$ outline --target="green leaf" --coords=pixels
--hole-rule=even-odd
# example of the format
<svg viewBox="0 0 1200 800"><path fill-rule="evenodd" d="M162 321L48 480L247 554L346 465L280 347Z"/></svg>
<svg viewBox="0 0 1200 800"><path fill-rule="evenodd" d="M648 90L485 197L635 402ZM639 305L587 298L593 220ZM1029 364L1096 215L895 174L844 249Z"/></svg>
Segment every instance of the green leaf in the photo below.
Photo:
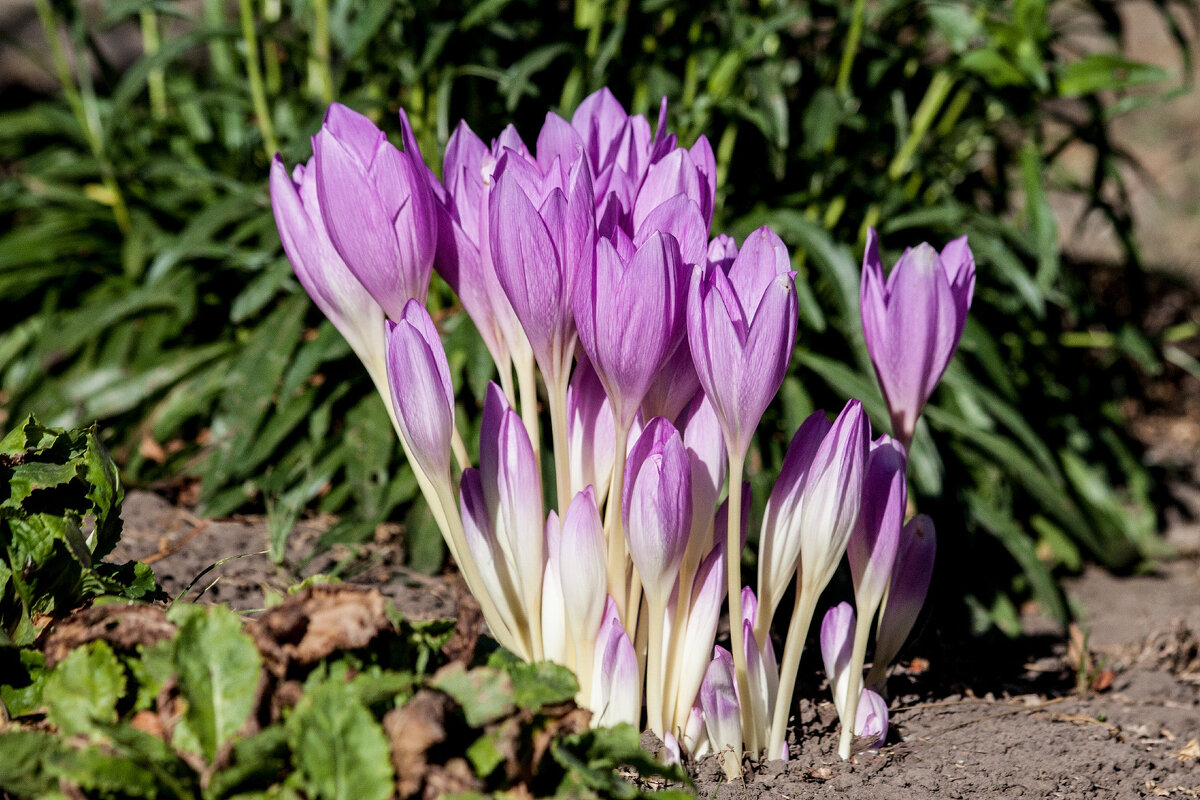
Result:
<svg viewBox="0 0 1200 800"><path fill-rule="evenodd" d="M174 657L181 693L188 705L176 733L178 745L196 749L211 762L223 744L244 726L254 708L260 676L261 658L250 636L243 632L241 621L236 615L222 607L214 607L192 615L180 625L175 645Z"/></svg>
<svg viewBox="0 0 1200 800"><path fill-rule="evenodd" d="M513 654L504 650L498 650L489 657L487 666L506 671L511 678L513 691L513 701L517 708L535 713L545 706L565 702L572 699L578 691L578 684L573 673L565 667L548 662L531 664L520 660Z"/></svg>
<svg viewBox="0 0 1200 800"><path fill-rule="evenodd" d="M1131 60L1114 53L1095 53L1060 67L1058 78L1058 89L1061 96L1071 98L1103 91L1123 90L1131 87L1165 80L1168 76L1167 71L1157 66Z"/></svg>
<svg viewBox="0 0 1200 800"><path fill-rule="evenodd" d="M71 651L46 678L43 693L48 718L66 735L85 734L95 731L95 724L116 722L117 716L116 705L125 693L126 678L124 670L108 644L103 641L95 641Z"/></svg>
<svg viewBox="0 0 1200 800"><path fill-rule="evenodd" d="M287 721L287 738L293 753L293 759L307 793L324 800L387 800L393 793L394 775L387 738L381 726L363 705L350 687L341 682L331 681L320 684L307 694Z"/></svg>
<svg viewBox="0 0 1200 800"><path fill-rule="evenodd" d="M468 670L458 661L444 668L434 675L429 686L447 694L461 706L468 725L477 728L513 713L515 709L513 680L505 671L492 667L479 667Z"/></svg>
<svg viewBox="0 0 1200 800"><path fill-rule="evenodd" d="M0 785L0 790L17 797L42 797L49 794L58 787L58 779L50 766L69 751L60 739L45 733L17 728L0 733Z"/></svg>

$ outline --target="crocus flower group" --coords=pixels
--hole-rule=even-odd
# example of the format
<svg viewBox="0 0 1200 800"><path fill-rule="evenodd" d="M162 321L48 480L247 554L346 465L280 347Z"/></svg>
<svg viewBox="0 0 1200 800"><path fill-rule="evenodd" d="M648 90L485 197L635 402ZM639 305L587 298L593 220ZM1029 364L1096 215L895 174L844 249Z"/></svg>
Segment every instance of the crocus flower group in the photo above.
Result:
<svg viewBox="0 0 1200 800"><path fill-rule="evenodd" d="M752 502L743 469L760 420L785 378L796 337L797 302L788 247L770 228L757 229L741 243L710 232L716 200L716 163L705 137L684 149L667 130L664 100L655 127L602 90L585 99L570 120L549 113L531 149L511 125L487 143L462 122L447 144L440 182L426 164L403 112L398 148L366 117L335 103L313 142L313 159L289 173L278 157L271 167L271 196L284 248L302 285L362 360L389 408L398 436L450 549L498 642L525 659L555 661L573 669L595 724L647 723L675 758L719 752L732 775L745 755L787 758L786 729L799 660L821 594L847 555L856 607L843 603L826 613L819 637L848 755L852 741L876 747L887 732L886 671L914 624L928 587L934 552L933 523L921 514L906 522L906 456L917 418L957 346L973 290L974 261L963 237L937 252L926 244L907 252L886 279L872 230L863 271L862 312L866 341L890 412L893 436L875 434L859 402L851 399L833 421L817 411L796 431L760 522L757 588L742 585L741 565ZM453 288L498 368L482 405L479 444L474 458L457 432L456 393L443 344L424 304L433 269ZM780 661L771 623L790 585L796 598ZM731 622L729 647L716 643L724 604ZM865 655L874 628L874 664L864 681Z"/></svg>

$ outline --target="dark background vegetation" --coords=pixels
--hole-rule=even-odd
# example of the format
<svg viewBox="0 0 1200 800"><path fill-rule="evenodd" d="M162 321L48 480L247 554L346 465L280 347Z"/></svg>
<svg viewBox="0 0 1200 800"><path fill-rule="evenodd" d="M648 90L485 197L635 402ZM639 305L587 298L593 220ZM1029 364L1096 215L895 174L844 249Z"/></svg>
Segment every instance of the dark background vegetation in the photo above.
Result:
<svg viewBox="0 0 1200 800"><path fill-rule="evenodd" d="M371 115L394 136L397 108L406 108L428 161L438 172L444 143L461 117L486 139L512 120L531 144L547 108L568 115L588 92L606 85L634 111L650 113L668 96L671 126L686 144L705 133L718 153L719 193L714 233L772 224L793 249L801 301L801 330L790 376L760 431L752 478L760 508L791 433L808 413L860 397L881 429L887 422L857 321L858 271L866 225L879 228L889 263L906 246L968 234L979 265L975 305L958 355L920 425L912 455L914 498L939 525L938 595L953 618L1014 631L1019 601L1032 596L1052 615L1066 615L1056 577L1088 560L1125 570L1158 553L1159 486L1128 434L1121 404L1162 361L1165 338L1140 327L1148 298L1124 181L1126 154L1111 138L1114 118L1189 91L1191 3L1141 3L1168 30L1186 68L1178 76L1125 59L1117 3L1098 0L795 2L533 1L273 0L77 3L35 0L23 35L14 24L2 46L26 51L59 90L6 87L0 102L0 400L6 429L31 411L52 425L97 421L129 484L156 487L214 514L265 510L276 555L298 516L317 510L341 515L323 543L364 541L386 519L407 522L407 558L418 569L437 570L445 554L379 400L348 347L303 294L282 254L265 187L269 157L278 150L290 165L311 156L309 139L334 98ZM1095 267L1062 259L1050 191L1069 194L1117 233L1121 314L1094 293ZM475 419L491 362L448 289L437 283L430 304L440 308L463 419ZM1092 167L1082 180L1052 183L1059 159L1083 151ZM1089 34L1086 52L1073 44L1080 30ZM132 39L132 57L112 44Z"/></svg>

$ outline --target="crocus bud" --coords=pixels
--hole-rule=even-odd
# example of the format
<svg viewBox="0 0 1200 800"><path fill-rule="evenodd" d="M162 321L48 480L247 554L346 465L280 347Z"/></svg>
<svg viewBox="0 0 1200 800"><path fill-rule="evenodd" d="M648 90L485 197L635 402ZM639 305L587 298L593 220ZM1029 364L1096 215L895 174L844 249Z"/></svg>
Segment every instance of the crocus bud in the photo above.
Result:
<svg viewBox="0 0 1200 800"><path fill-rule="evenodd" d="M387 365L391 396L401 434L419 468L434 482L449 482L451 437L454 424L454 394L445 352L436 328L424 307L416 299L408 301L396 323L388 322Z"/></svg>
<svg viewBox="0 0 1200 800"><path fill-rule="evenodd" d="M762 648L755 637L753 623L758 603L751 587L744 587L742 591L743 627L743 641L746 657L748 686L750 694L749 703L751 710L750 718L758 728L765 729L769 723L770 715L775 703L779 680L779 670L772 643L768 635ZM758 742L756 729L750 737L752 747Z"/></svg>
<svg viewBox="0 0 1200 800"><path fill-rule="evenodd" d="M530 616L540 613L540 593L543 569L543 511L541 486L536 459L526 430L520 418L509 406L501 389L490 382L485 402L480 433L480 470L484 496L495 536L509 570L521 591L526 611Z"/></svg>
<svg viewBox="0 0 1200 800"><path fill-rule="evenodd" d="M887 595L879 621L870 684L876 686L882 686L887 667L896 656L912 629L926 596L933 570L936 547L936 537L933 522L927 515L921 514L914 517L903 527Z"/></svg>
<svg viewBox="0 0 1200 800"><path fill-rule="evenodd" d="M277 154L272 162L270 173L270 194L274 215L284 250L302 287L345 339L366 367L381 392L386 384L384 313L380 306L351 272L333 246L321 215L315 180L311 165L296 165L290 178L282 160Z"/></svg>
<svg viewBox="0 0 1200 800"><path fill-rule="evenodd" d="M731 456L743 459L761 416L782 383L794 344L797 315L797 302L788 255L782 241L766 227L750 235L726 276L722 270L711 265L694 269L688 295L687 320L688 341L701 386L715 407Z"/></svg>
<svg viewBox="0 0 1200 800"><path fill-rule="evenodd" d="M678 677L676 704L674 716L676 723L689 711L688 705L699 689L709 662L708 655L715 639L727 585L725 573L724 546L723 542L713 547L701 562L693 582L690 608L682 645L676 653Z"/></svg>
<svg viewBox="0 0 1200 800"><path fill-rule="evenodd" d="M698 701L703 713L706 732L713 750L724 754L727 773L733 764L740 763L742 748L742 734L740 709L738 701L732 654L718 645L713 652L713 658L707 670L698 695Z"/></svg>
<svg viewBox="0 0 1200 800"><path fill-rule="evenodd" d="M582 357L573 370L567 393L567 433L572 491L577 493L589 486L593 487L597 504L603 504L608 491L615 452L615 430L612 409L603 386L588 360Z"/></svg>
<svg viewBox="0 0 1200 800"><path fill-rule="evenodd" d="M709 752L710 746L705 728L703 714L698 698L691 707L684 725L680 742L683 750L695 759L699 759Z"/></svg>
<svg viewBox="0 0 1200 800"><path fill-rule="evenodd" d="M561 590L566 613L568 634L574 643L576 664L589 664L592 659L592 648L604 608L606 593L606 541L594 493L590 486L573 497L562 521L562 530L559 544L561 563L567 570L567 580L562 581ZM543 597L543 605L550 601Z"/></svg>
<svg viewBox="0 0 1200 800"><path fill-rule="evenodd" d="M712 405L702 393L698 393L685 411L681 420L684 446L687 451L691 468L692 526L684 563L692 570L709 546L711 529L714 523L714 510L725 482L727 459L719 423Z"/></svg>
<svg viewBox="0 0 1200 800"><path fill-rule="evenodd" d="M468 467L462 472L460 487L460 510L469 554L456 554L456 558L469 556L477 566L484 585L483 589L494 603L506 629L511 632L513 638L501 642L527 660L533 658L526 615L521 598L516 589L514 578L495 535L479 471ZM559 577L555 569L553 581Z"/></svg>
<svg viewBox="0 0 1200 800"><path fill-rule="evenodd" d="M677 242L668 234L654 233L635 251L630 242L622 240L615 244L604 237L597 241L594 268L582 270L577 277L573 306L580 342L592 363L612 402L615 420L620 430L628 430L648 389L667 358L677 346L682 329L685 301L682 282L678 276L680 259Z"/></svg>
<svg viewBox="0 0 1200 800"><path fill-rule="evenodd" d="M886 703L880 695L870 689L864 688L859 702L854 729L856 735L862 740L866 740L867 749L875 749L886 741L888 727L888 711Z"/></svg>
<svg viewBox="0 0 1200 800"><path fill-rule="evenodd" d="M437 244L437 221L428 172L403 109L399 114L405 151L397 150L368 118L336 102L329 107L321 129L313 140L315 174L322 215L333 245L353 273L392 319L398 320L409 299L425 300Z"/></svg>
<svg viewBox="0 0 1200 800"><path fill-rule="evenodd" d="M522 188L515 173L503 172L490 199L490 246L498 278L526 334L539 367L549 382L565 376L574 353L575 327L571 303L578 273L592 273L595 256L595 227L590 173L586 161L579 157L572 167L564 190L552 189L540 207L535 206ZM503 165L525 163L506 154Z"/></svg>
<svg viewBox="0 0 1200 800"><path fill-rule="evenodd" d="M827 424L822 411L805 421L793 439L766 511L760 543L760 617L755 628L760 632L765 631L782 594L799 563L802 585L815 597L830 580L842 557L858 516L869 441L869 423L858 401L851 400L844 408L832 426Z"/></svg>
<svg viewBox="0 0 1200 800"><path fill-rule="evenodd" d="M862 506L847 548L857 607L864 616L873 617L887 589L895 561L907 500L905 477L906 455L901 445L891 437L883 436L871 446L863 483Z"/></svg>
<svg viewBox="0 0 1200 800"><path fill-rule="evenodd" d="M906 447L910 444L919 415L945 370L958 345L972 298L975 276L974 260L963 236L947 245L942 256L926 243L905 251L885 280L875 230L869 229L864 261L861 288L861 316L867 347L891 416L894 434Z"/></svg>
<svg viewBox="0 0 1200 800"><path fill-rule="evenodd" d="M633 646L616 612L615 604L609 595L602 625L597 637L593 669L591 709L593 713L593 727L611 726L622 723L636 725L640 722L641 690L638 664Z"/></svg>
<svg viewBox="0 0 1200 800"><path fill-rule="evenodd" d="M664 418L656 418L647 425L628 455L623 493L622 516L631 560L638 571L647 596L665 601L676 578L691 528L691 489L690 462L678 431Z"/></svg>
<svg viewBox="0 0 1200 800"><path fill-rule="evenodd" d="M671 732L666 732L663 737L663 742L664 746L661 758L664 764L668 766L679 765L683 762L679 744L675 736Z"/></svg>
<svg viewBox="0 0 1200 800"><path fill-rule="evenodd" d="M827 611L822 623L820 635L821 650L824 667L839 717L846 724L844 717L847 701L847 692L854 683L849 669L851 661L856 623L856 616L853 608L849 603L843 602Z"/></svg>

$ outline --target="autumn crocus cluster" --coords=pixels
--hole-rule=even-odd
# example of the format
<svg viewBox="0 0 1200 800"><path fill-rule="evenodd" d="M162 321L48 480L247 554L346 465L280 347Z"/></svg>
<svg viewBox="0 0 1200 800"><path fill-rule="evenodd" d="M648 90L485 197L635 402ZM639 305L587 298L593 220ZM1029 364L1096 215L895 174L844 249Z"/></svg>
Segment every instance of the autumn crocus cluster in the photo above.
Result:
<svg viewBox="0 0 1200 800"><path fill-rule="evenodd" d="M511 125L487 143L461 123L447 143L440 182L426 164L403 112L398 148L368 118L335 103L313 142L313 159L288 173L279 157L271 167L271 196L284 248L304 288L351 345L387 402L399 439L450 550L497 640L522 657L571 666L596 724L645 722L679 756L722 752L732 774L744 753L786 759L785 733L798 663L819 596L848 553L858 610L834 608L820 637L845 734L882 738L887 705L863 683L864 656L875 619L875 660L868 683L880 683L923 602L932 561L933 529L925 516L905 522L905 453L917 416L957 344L970 297L974 266L963 239L937 253L924 246L907 254L885 280L872 233L863 283L863 322L897 437L875 436L858 401L850 401L833 422L818 411L796 431L761 521L757 587L742 586L741 565L751 501L743 470L757 427L787 372L796 334L797 302L789 252L772 230L760 228L740 243L711 231L718 170L706 138L685 149L665 129L665 100L654 127L603 90L588 97L569 120L549 113L531 149ZM447 356L424 302L434 269L453 289L496 364L496 377L483 400L476 453L463 444ZM795 604L779 661L771 621L793 584ZM729 648L715 644L723 607L728 606Z"/></svg>

